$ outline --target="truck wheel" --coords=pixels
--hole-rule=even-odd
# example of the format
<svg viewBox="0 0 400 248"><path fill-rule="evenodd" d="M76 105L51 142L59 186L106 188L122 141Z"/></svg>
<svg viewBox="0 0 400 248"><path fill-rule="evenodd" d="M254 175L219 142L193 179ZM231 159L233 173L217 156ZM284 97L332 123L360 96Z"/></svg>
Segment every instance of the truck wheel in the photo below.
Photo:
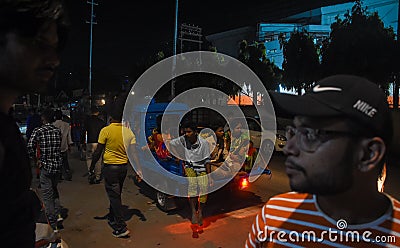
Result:
<svg viewBox="0 0 400 248"><path fill-rule="evenodd" d="M169 210L168 207L168 201L171 200L165 193L158 191L156 193L156 199L157 207L161 210L165 212L167 212Z"/></svg>

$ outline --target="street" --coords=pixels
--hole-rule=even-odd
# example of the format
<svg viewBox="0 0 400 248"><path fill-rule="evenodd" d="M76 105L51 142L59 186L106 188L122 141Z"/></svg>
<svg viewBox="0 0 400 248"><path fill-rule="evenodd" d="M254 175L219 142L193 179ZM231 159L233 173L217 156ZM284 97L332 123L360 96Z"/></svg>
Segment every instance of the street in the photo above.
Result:
<svg viewBox="0 0 400 248"><path fill-rule="evenodd" d="M84 161L80 161L78 151L74 150L69 157L70 166L73 171L72 181L64 181L59 184L60 200L64 208L68 209L68 215L64 222L65 229L61 232L62 237L71 248L91 247L164 247L168 248L183 247L201 247L208 248L227 247L231 248L242 247L247 236L250 227L255 215L263 204L272 196L289 190L288 180L284 171L284 156L279 154L274 155L269 165L273 173L271 180L268 175L263 175L246 190L230 194L229 192L221 190L210 194L205 211L204 227L199 231L191 225L189 208L186 199L180 199L181 208L165 213L158 209L154 201L154 191L142 182L139 187L134 184L132 179L133 171L130 167L124 186L122 198L126 207L125 212L128 227L132 234L127 238L115 238L111 235L112 230L108 225L106 220L93 219L106 215L108 211L108 200L104 188L104 184L91 185L87 184L87 177L83 177L86 171L86 165ZM399 199L399 168L393 169L389 166L385 191Z"/></svg>

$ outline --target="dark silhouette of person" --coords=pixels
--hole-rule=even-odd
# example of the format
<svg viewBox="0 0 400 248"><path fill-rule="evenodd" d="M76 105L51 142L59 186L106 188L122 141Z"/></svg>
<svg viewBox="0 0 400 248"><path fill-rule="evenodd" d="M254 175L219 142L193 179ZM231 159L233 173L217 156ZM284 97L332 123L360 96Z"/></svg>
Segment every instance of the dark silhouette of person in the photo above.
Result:
<svg viewBox="0 0 400 248"><path fill-rule="evenodd" d="M63 5L60 0L0 0L0 179L0 193L2 200L0 207L0 241L2 247L35 247L35 213L41 208L40 203L35 193L30 190L32 174L26 147L18 127L13 119L6 114L19 95L26 93L44 91L60 62L59 57L59 52L63 45L67 34L65 13Z"/></svg>

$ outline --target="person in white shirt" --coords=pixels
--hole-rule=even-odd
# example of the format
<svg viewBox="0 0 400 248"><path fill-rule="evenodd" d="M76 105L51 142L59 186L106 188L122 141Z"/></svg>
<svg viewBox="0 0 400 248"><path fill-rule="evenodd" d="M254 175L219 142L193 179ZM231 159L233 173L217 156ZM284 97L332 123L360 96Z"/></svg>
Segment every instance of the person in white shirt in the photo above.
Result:
<svg viewBox="0 0 400 248"><path fill-rule="evenodd" d="M198 135L196 125L192 123L186 123L183 125L184 131L184 136L173 139L169 142L169 147L177 154L178 147L186 147L184 153L179 156L185 159L185 173L189 180L188 191L189 201L192 213L192 218L191 220L192 224L198 224L202 227L203 223L202 212L206 203L208 186L212 184L212 180L210 176L211 171L209 143Z"/></svg>
<svg viewBox="0 0 400 248"><path fill-rule="evenodd" d="M68 152L70 152L70 148L73 143L71 137L71 129L69 123L66 122L61 119L63 115L61 110L57 110L56 112L55 110L55 117L56 121L52 124L61 130L62 139L61 142L62 167L62 178L66 180L71 181L72 177L69 165L68 158Z"/></svg>

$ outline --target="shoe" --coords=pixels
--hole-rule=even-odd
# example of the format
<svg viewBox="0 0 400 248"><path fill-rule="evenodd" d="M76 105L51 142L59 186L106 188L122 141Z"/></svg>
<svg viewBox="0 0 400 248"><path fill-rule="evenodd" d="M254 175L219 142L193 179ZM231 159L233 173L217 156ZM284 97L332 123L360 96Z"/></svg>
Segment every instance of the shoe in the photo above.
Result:
<svg viewBox="0 0 400 248"><path fill-rule="evenodd" d="M60 215L62 214L58 214L57 217L57 222L62 222L64 220L62 216Z"/></svg>
<svg viewBox="0 0 400 248"><path fill-rule="evenodd" d="M120 230L114 230L112 233L113 236L118 238L123 237L127 237L125 236L129 235L130 231L126 228L124 228Z"/></svg>

